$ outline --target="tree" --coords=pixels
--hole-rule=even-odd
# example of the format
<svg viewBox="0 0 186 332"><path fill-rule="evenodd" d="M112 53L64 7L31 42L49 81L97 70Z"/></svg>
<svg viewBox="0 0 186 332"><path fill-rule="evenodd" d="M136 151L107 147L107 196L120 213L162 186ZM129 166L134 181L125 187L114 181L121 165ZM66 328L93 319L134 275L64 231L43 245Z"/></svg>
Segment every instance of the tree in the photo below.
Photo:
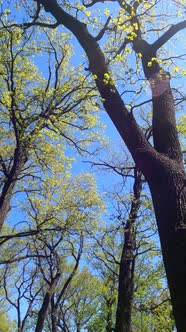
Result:
<svg viewBox="0 0 186 332"><path fill-rule="evenodd" d="M37 332L42 331L48 324L52 331L57 331L58 322L57 318L67 290L78 269L83 249L84 238L87 232L95 229L98 222L102 204L102 201L96 191L95 182L90 174L85 174L74 177L70 175L69 169L70 165L62 155L62 160L58 155L58 163L51 158L51 163L46 164L50 171L46 171L39 182L39 188L35 189L36 182L30 183L26 191L25 204L22 199L22 209L24 213L24 220L20 219L13 229L10 226L4 229L4 234L0 237L1 241L0 251L3 258L0 263L2 267L1 271L2 295L17 315L17 327L18 331L22 331L29 330L29 326ZM63 165L63 174L58 174L59 164L62 169Z"/></svg>
<svg viewBox="0 0 186 332"><path fill-rule="evenodd" d="M96 94L91 89L84 85L85 78L82 72L81 68L73 69L70 65L70 61L72 50L67 40L69 38L67 34L50 33L38 30L38 35L44 33L46 37L43 42L32 39L33 32L23 36L21 31L17 26L10 29L5 27L7 17L7 13L1 14L1 36L0 47L2 54L2 60L0 64L0 69L1 73L0 77L1 87L0 106L0 126L1 134L0 157L0 227L1 229L11 207L11 200L19 183L24 184L21 191L24 191L25 184L24 180L34 179L37 182L38 177L37 172L41 172L49 162L50 157L53 156L53 162L60 155L64 154L65 142L74 147L81 152L86 151L89 144L96 139L96 135L90 132L86 138L86 130L93 128L96 122L96 106L91 103L92 95ZM45 56L47 63L47 72L42 73L36 65L32 55L32 51L37 56ZM87 103L85 112L81 112L82 102ZM54 144L56 148L56 157L52 153ZM92 117L87 111L90 105ZM59 39L65 46L60 46Z"/></svg>
<svg viewBox="0 0 186 332"><path fill-rule="evenodd" d="M105 243L107 240L107 249L105 244L102 249L104 256L107 257L105 264L111 265L112 259L118 268L119 266L119 272L115 272L114 274L118 274L118 297L116 315L115 331L119 331L121 325L124 331L131 331L132 312L134 297L134 285L135 263L137 255L137 239L136 234L138 215L140 209L143 206L141 197L142 185L144 180L140 171L135 167L129 164L126 157L125 166L119 166L118 159L117 157L117 164L107 162L97 163L97 165L104 167L113 171L122 176L123 183L126 183L128 178L133 178L133 190L129 194L129 198L121 198L119 193L113 193L112 201L116 201L118 205L117 218L121 224L118 228L115 234L119 233L119 228L122 227L123 237L120 246L122 248L121 253L120 262L114 251L114 243L117 241L113 237L109 238L109 232L113 235L114 231L107 229L103 237ZM95 255L99 261L99 256L103 257L99 253ZM97 242L102 248L102 242L101 240ZM128 212L127 214L126 207L123 206L128 204ZM112 327L107 330L112 332ZM109 265L107 270L112 269ZM112 304L112 297L111 302Z"/></svg>
<svg viewBox="0 0 186 332"><path fill-rule="evenodd" d="M118 296L118 300L116 318L116 331L120 330L121 326L124 331L131 331L131 316L133 303L134 293L134 277L135 261L136 239L135 228L135 224L137 220L138 213L140 206L140 198L142 187L143 180L142 175L135 167L134 169L134 175L133 196L131 199L131 205L130 210L127 221L124 228L124 243L120 262L119 283Z"/></svg>
<svg viewBox="0 0 186 332"><path fill-rule="evenodd" d="M55 18L56 22L49 27L56 27L62 24L75 36L85 52L89 62L88 70L92 73L98 90L101 96L104 107L120 134L128 148L137 166L146 178L151 192L160 238L164 263L166 271L177 328L179 332L185 331L186 325L186 291L185 282L186 268L185 264L186 256L186 210L185 174L182 159L182 154L177 133L175 115L174 100L170 84L171 75L162 67L164 67L158 53L171 38L186 27L186 20L175 21L176 14L171 20L168 28L161 17L156 16L157 26L161 22L156 40L150 43L152 27L155 22L150 23L149 16L156 7L160 6L159 1L148 2L144 1L117 1L120 9L117 17L107 21L96 38L88 30L86 24L81 21L81 14L79 19L66 11L72 7L67 2L58 4L56 0L36 0L35 16L32 22L21 24L22 28L27 28L33 25L45 25L44 21L39 22L42 7ZM151 104L153 113L152 120L153 139L154 145L150 144L147 140L136 121L131 108L129 112L115 85L104 54L98 43L106 30L116 32L117 39L119 34L119 48L115 55L120 54L120 50L127 52L127 45L131 45L133 51L141 60L144 75L149 82L152 94ZM183 17L185 8L173 0L170 6L171 11L178 8L179 16ZM92 1L87 4L83 2L83 8L76 6L76 10L84 11L87 7L91 7L100 1ZM33 1L32 15L33 16L34 3ZM124 330L120 326L120 332ZM87 16L91 15L88 11ZM122 33L120 27L123 27Z"/></svg>
<svg viewBox="0 0 186 332"><path fill-rule="evenodd" d="M96 164L100 166L105 170L113 170L118 174L123 177L123 181L114 189L112 187L109 197L115 212L111 218L112 224L104 229L100 230L98 238L95 237L96 245L93 246L93 252L90 258L90 262L94 261L93 266L101 281L106 280L105 303L107 301L115 306L117 285L119 285L116 325L122 320L125 330L140 331L164 330L170 331L174 331L174 321L171 316L171 309L169 303L169 294L166 288L166 284L164 276L164 270L161 263L159 250L156 237L157 231L154 222L154 218L149 198L144 191L145 187L143 183L143 190L140 199L135 195L139 195L140 174L125 162L119 166L121 154L116 158L116 153L112 162L100 162ZM127 176L133 184L131 192L125 189ZM111 311L110 317L112 317L109 331L114 331L114 319ZM111 294L112 289L116 290ZM103 316L101 321L104 322ZM105 308L105 315L107 311Z"/></svg>

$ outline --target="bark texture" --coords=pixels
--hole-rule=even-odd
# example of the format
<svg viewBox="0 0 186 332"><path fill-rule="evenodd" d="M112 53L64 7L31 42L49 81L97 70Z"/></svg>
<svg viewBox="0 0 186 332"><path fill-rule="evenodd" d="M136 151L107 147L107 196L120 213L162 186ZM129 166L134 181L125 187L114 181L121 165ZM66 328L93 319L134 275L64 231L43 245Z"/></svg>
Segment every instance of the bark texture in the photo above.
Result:
<svg viewBox="0 0 186 332"><path fill-rule="evenodd" d="M165 168L160 165L156 169L153 181L149 181L149 184L152 196L158 227L164 263L173 306L173 310L178 332L184 332L186 328L186 251L186 195L184 185L184 173L181 166L173 163L173 165L169 165Z"/></svg>

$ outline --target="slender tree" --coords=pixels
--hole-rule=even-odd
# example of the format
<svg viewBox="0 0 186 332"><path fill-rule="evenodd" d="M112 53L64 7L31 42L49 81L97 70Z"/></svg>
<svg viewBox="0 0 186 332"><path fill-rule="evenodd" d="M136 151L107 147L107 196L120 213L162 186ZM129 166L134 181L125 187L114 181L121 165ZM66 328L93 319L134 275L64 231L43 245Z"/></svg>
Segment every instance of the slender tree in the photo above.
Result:
<svg viewBox="0 0 186 332"><path fill-rule="evenodd" d="M142 187L143 180L142 175L135 167L134 170L134 175L133 196L130 209L129 216L124 228L124 241L120 263L119 279L118 300L116 316L116 325L115 330L118 332L122 329L123 331L130 332L131 330L132 309L133 305L134 293L134 275L135 263L136 241L135 224L137 220L139 208L140 208L140 198Z"/></svg>

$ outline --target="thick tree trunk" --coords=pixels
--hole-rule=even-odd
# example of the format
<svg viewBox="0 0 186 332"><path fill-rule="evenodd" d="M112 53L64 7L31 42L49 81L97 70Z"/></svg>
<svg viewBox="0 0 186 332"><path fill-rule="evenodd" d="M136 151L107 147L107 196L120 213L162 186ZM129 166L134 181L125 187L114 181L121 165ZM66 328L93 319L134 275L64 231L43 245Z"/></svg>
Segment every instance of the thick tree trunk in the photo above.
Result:
<svg viewBox="0 0 186 332"><path fill-rule="evenodd" d="M149 169L142 166L141 168L147 179L151 192L161 244L163 259L167 277L176 325L178 332L182 332L186 331L186 198L185 175L182 158L182 154L177 131L175 115L174 100L170 85L170 75L162 69L156 61L152 61L152 57L157 58L156 52L161 45L161 39L152 45L145 45L143 41L138 43L136 47L136 51L142 51L143 55L143 68L146 76L150 83L152 94L153 117L152 123L154 146L157 155L153 160L149 157ZM152 62L152 66L148 66L148 61Z"/></svg>
<svg viewBox="0 0 186 332"><path fill-rule="evenodd" d="M154 178L149 183L153 201L159 232L164 263L172 302L174 315L178 332L186 332L186 191L184 187L184 172L179 170L176 164L174 169L167 167L167 169L159 167L154 175Z"/></svg>
<svg viewBox="0 0 186 332"><path fill-rule="evenodd" d="M146 176L151 192L159 233L164 263L172 302L174 315L178 332L182 332L186 331L186 198L185 175L182 159L182 155L177 132L174 105L174 101L170 85L170 73L164 72L155 62L149 71L147 64L148 58L143 63L144 71L151 84L153 108L153 119L152 123L154 146L158 153L157 160L154 160L151 166L151 170L147 171Z"/></svg>

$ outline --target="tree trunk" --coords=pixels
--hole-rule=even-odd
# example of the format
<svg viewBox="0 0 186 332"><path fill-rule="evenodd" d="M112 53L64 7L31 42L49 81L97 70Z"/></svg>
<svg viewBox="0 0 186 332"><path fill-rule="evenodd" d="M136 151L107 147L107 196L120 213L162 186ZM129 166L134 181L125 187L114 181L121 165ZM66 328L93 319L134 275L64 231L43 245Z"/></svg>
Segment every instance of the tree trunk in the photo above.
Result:
<svg viewBox="0 0 186 332"><path fill-rule="evenodd" d="M51 332L57 332L57 313L55 308L54 293L51 298Z"/></svg>
<svg viewBox="0 0 186 332"><path fill-rule="evenodd" d="M45 318L47 313L48 308L53 295L56 287L61 275L60 273L57 273L55 277L52 281L50 286L44 297L42 305L40 310L38 314L37 322L35 330L35 332L42 332Z"/></svg>
<svg viewBox="0 0 186 332"><path fill-rule="evenodd" d="M153 63L150 71L147 64L150 55L146 52L144 58L147 57L143 62L144 71L150 82L152 93L153 115L152 127L153 131L154 148L158 152L157 157L151 164L151 169L147 170L146 177L150 188L160 239L163 257L171 298L176 325L178 332L182 332L186 331L186 198L185 175L182 158L182 154L177 132L174 105L174 100L170 85L170 75L161 69L158 64Z"/></svg>
<svg viewBox="0 0 186 332"><path fill-rule="evenodd" d="M131 231L125 235L125 239L126 243L123 248L120 264L119 278L118 299L116 318L115 332L131 332L131 317L133 301L134 285L134 259L135 241Z"/></svg>
<svg viewBox="0 0 186 332"><path fill-rule="evenodd" d="M6 176L6 177L0 198L0 232L10 209L10 202L13 192L17 179L24 167L27 161L27 152L25 148L24 147L20 147L15 149L14 156L14 161L12 167L10 171Z"/></svg>
<svg viewBox="0 0 186 332"><path fill-rule="evenodd" d="M167 165L167 169L159 167L154 175L154 178L149 184L152 196L156 217L160 238L163 257L171 298L176 325L178 332L186 332L186 213L185 209L186 205L186 194L184 186L184 172L179 170L178 166L171 170Z"/></svg>
<svg viewBox="0 0 186 332"><path fill-rule="evenodd" d="M107 299L106 300L107 315L106 318L106 332L111 332L113 331L112 324L112 317L113 319L112 309L114 301L114 299L112 297Z"/></svg>
<svg viewBox="0 0 186 332"><path fill-rule="evenodd" d="M131 203L131 207L129 215L124 231L124 242L120 264L119 278L118 295L118 301L116 315L116 319L115 332L131 332L131 323L133 302L134 292L134 274L135 258L136 240L136 236L134 230L134 225L137 219L137 215L140 207L140 197L142 186L142 175L135 167L134 171L134 175L135 179L133 187L133 198Z"/></svg>
<svg viewBox="0 0 186 332"><path fill-rule="evenodd" d="M77 327L76 332L80 332L81 331L80 324L81 323L77 323Z"/></svg>

